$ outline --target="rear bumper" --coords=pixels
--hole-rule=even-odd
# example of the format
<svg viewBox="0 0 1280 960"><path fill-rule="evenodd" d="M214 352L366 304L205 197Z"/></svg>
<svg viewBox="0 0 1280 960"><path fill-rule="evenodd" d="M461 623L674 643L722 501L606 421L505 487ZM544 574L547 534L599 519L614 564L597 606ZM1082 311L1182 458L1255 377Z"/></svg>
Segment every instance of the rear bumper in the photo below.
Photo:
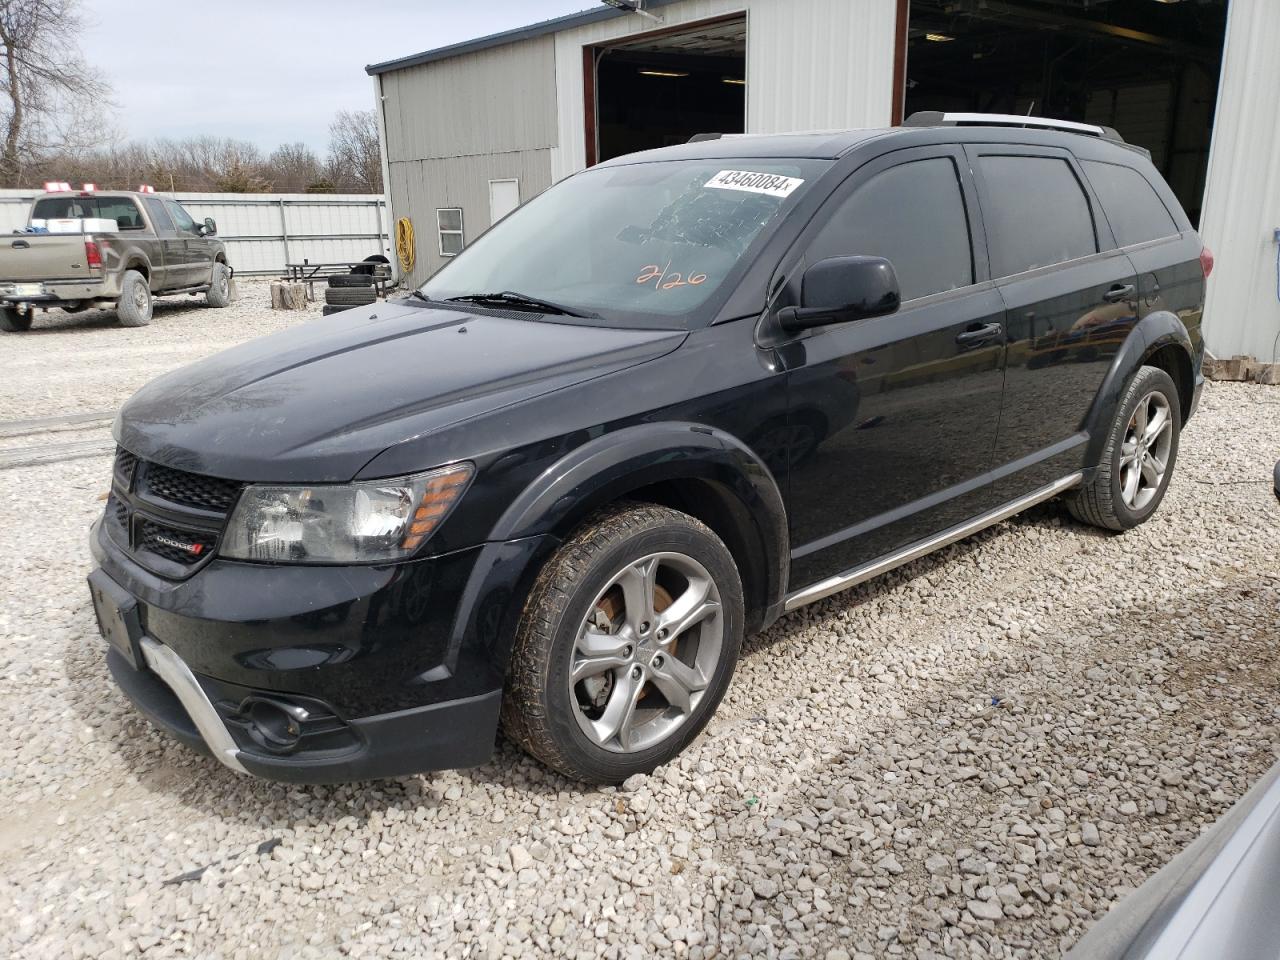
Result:
<svg viewBox="0 0 1280 960"><path fill-rule="evenodd" d="M0 304L11 306L19 304L28 304L34 307L55 307L64 302L78 302L87 300L110 299L119 297L119 287L118 278L105 278L97 280L40 281L44 288L44 293L37 295L20 295L15 292L12 283L0 284Z"/></svg>

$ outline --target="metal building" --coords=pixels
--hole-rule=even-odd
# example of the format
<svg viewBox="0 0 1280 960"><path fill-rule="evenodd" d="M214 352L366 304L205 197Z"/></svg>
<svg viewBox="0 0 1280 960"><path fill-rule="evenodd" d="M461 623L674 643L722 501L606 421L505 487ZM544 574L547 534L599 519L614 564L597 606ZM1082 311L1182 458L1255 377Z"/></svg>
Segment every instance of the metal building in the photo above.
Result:
<svg viewBox="0 0 1280 960"><path fill-rule="evenodd" d="M1208 345L1217 356L1244 354L1274 362L1280 355L1280 130L1273 92L1280 87L1280 3L1275 0L645 0L642 14L602 4L585 12L367 67L375 83L391 218L409 217L416 231L415 283L423 280L510 209L564 177L611 156L683 141L696 132L758 132L886 126L917 110L938 109L1039 115L1115 126L1127 139L1148 149L1217 257L1205 320Z"/></svg>

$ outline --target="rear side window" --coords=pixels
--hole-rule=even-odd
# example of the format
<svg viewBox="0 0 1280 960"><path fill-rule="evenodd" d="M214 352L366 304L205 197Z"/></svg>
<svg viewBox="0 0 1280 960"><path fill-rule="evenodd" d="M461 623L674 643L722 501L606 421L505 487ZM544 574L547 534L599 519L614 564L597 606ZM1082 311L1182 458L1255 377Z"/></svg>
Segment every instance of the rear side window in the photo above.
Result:
<svg viewBox="0 0 1280 960"><path fill-rule="evenodd" d="M993 276L1001 277L1090 255L1098 251L1093 219L1086 194L1068 162L1060 158L1010 155L983 155L977 161L988 189L983 208Z"/></svg>
<svg viewBox="0 0 1280 960"><path fill-rule="evenodd" d="M160 199L152 197L144 197L143 201L147 208L157 232L161 234L172 234L175 230L174 225L163 203Z"/></svg>
<svg viewBox="0 0 1280 960"><path fill-rule="evenodd" d="M1101 203L1119 245L1125 246L1173 235L1179 233L1176 223L1148 180L1137 170L1121 165L1098 161L1082 161L1082 166Z"/></svg>
<svg viewBox="0 0 1280 960"><path fill-rule="evenodd" d="M903 301L973 284L972 251L965 206L955 165L949 157L911 161L878 173L857 188L839 207L810 245L807 257L810 263L830 257L856 255L885 257L893 264L899 280Z"/></svg>

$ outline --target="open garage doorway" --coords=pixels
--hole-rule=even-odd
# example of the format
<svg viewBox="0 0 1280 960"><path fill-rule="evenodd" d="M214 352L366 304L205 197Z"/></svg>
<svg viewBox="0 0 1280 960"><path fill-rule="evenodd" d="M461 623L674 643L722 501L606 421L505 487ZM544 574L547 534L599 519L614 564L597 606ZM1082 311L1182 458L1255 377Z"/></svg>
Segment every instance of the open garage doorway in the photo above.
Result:
<svg viewBox="0 0 1280 960"><path fill-rule="evenodd" d="M922 110L965 111L1032 115L1112 126L1129 142L1146 148L1194 222L1198 223L1205 182L1225 32L1227 0L910 0L907 39L904 114Z"/></svg>
<svg viewBox="0 0 1280 960"><path fill-rule="evenodd" d="M655 32L611 46L586 48L587 80L587 163L592 164L631 152L687 142L692 135L705 132L740 133L745 129L746 97L746 19L738 16Z"/></svg>

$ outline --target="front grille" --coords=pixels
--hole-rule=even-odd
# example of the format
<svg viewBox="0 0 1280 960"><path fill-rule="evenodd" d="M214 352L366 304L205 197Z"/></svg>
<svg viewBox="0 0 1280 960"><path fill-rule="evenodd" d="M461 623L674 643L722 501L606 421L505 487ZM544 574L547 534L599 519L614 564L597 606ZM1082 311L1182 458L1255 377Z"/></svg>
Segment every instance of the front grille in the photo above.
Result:
<svg viewBox="0 0 1280 960"><path fill-rule="evenodd" d="M240 482L194 474L144 460L118 447L113 470L113 488L108 500L104 526L111 539L125 549L136 562L152 572L171 579L181 579L189 576L214 555L229 514L244 485Z"/></svg>
<svg viewBox="0 0 1280 960"><path fill-rule="evenodd" d="M137 548L140 552L154 555L182 566L189 567L201 562L211 553L217 541L217 534L179 529L144 518L140 520L137 536Z"/></svg>
<svg viewBox="0 0 1280 960"><path fill-rule="evenodd" d="M138 458L133 454L121 447L117 447L114 465L114 475L118 484L127 491L131 486Z"/></svg>
<svg viewBox="0 0 1280 960"><path fill-rule="evenodd" d="M178 505L214 512L227 513L237 498L243 485L239 482L190 473L147 462L141 476L141 489L152 496Z"/></svg>

